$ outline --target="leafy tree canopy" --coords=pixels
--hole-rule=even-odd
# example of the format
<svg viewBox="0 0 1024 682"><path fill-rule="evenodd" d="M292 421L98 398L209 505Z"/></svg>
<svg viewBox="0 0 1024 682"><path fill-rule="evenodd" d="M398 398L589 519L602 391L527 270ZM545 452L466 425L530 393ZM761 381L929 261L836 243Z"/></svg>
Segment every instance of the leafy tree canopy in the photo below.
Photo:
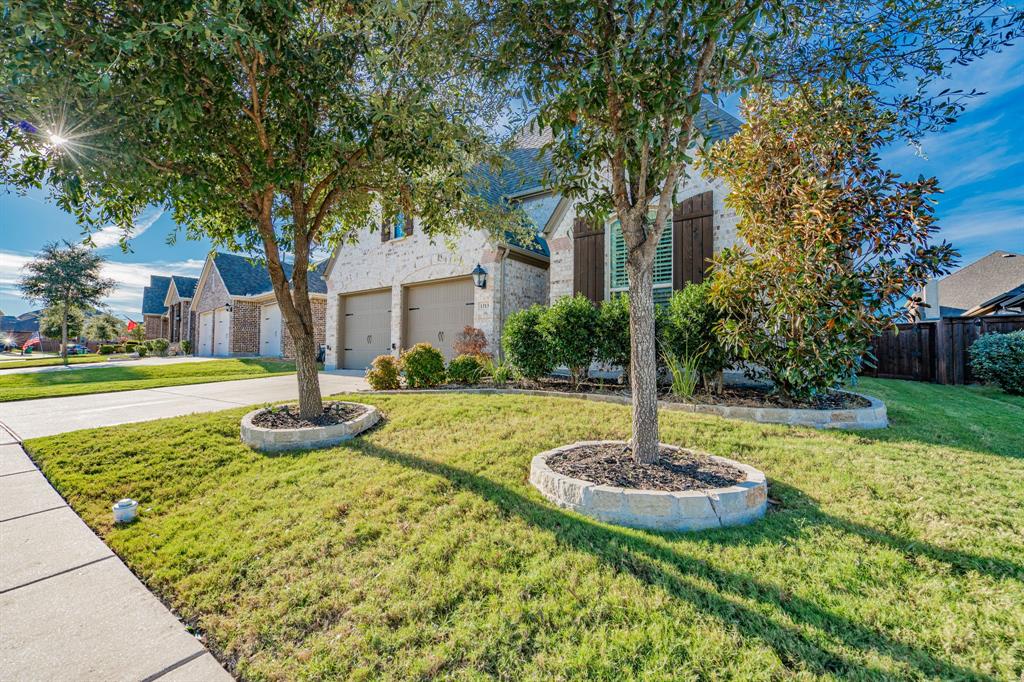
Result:
<svg viewBox="0 0 1024 682"><path fill-rule="evenodd" d="M39 324L40 334L46 338L57 339L62 338L62 327L64 316L64 305L56 304L45 309L40 317ZM68 308L67 323L67 333L69 338L79 336L82 332L85 321L85 315L80 308L72 306Z"/></svg>
<svg viewBox="0 0 1024 682"><path fill-rule="evenodd" d="M110 313L100 313L89 318L86 322L83 328L83 335L90 340L101 341L109 341L119 339L125 332L126 323L120 318Z"/></svg>

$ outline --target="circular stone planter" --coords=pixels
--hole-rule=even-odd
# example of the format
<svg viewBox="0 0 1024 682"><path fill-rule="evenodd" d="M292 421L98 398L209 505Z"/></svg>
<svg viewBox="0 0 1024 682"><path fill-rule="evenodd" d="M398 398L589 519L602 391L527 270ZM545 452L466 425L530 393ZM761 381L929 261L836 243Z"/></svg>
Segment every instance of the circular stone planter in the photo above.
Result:
<svg viewBox="0 0 1024 682"><path fill-rule="evenodd" d="M595 441L575 443L538 454L532 460L529 481L548 499L558 505L604 522L630 527L666 531L690 531L746 524L764 517L767 507L767 485L765 475L753 467L725 458L707 455L711 460L734 467L746 474L747 480L728 487L674 492L631 489L596 484L557 473L547 465L547 459L555 454L578 446L611 443L625 445L620 441ZM674 446L661 445L674 450L681 450Z"/></svg>
<svg viewBox="0 0 1024 682"><path fill-rule="evenodd" d="M241 422L241 439L246 445L261 451L275 451L301 449L311 449L331 446L353 438L360 433L374 426L380 419L380 413L376 407L367 404L347 402L346 404L366 408L365 412L353 420L321 427L311 427L291 429L272 429L254 425L252 420L266 408L260 408L245 415Z"/></svg>

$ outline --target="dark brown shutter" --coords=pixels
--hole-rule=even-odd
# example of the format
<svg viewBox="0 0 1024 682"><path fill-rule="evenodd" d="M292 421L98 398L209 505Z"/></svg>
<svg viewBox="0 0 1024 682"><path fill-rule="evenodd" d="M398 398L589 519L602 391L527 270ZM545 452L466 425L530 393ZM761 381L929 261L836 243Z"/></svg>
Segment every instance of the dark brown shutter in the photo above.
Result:
<svg viewBox="0 0 1024 682"><path fill-rule="evenodd" d="M381 222L381 241L384 242L391 240L391 224L388 218L384 215Z"/></svg>
<svg viewBox="0 0 1024 682"><path fill-rule="evenodd" d="M413 234L414 224L414 219L411 215L407 215L405 221L406 222L404 235L408 237Z"/></svg>
<svg viewBox="0 0 1024 682"><path fill-rule="evenodd" d="M582 218L575 218L573 232L574 246L574 280L573 293L584 295L592 301L598 303L604 300L605 247L604 228L603 224Z"/></svg>
<svg viewBox="0 0 1024 682"><path fill-rule="evenodd" d="M689 283L703 283L713 255L713 193L709 191L690 197L674 207L673 224L673 289L680 289Z"/></svg>

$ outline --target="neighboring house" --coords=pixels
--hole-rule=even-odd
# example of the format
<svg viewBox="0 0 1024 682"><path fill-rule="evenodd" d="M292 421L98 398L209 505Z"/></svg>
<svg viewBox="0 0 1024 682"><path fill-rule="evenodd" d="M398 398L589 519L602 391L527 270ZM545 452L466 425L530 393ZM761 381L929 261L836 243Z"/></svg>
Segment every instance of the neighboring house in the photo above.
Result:
<svg viewBox="0 0 1024 682"><path fill-rule="evenodd" d="M0 339L5 340L9 339L11 343L20 347L30 338L39 332L42 310L33 310L17 316L9 315L0 316Z"/></svg>
<svg viewBox="0 0 1024 682"><path fill-rule="evenodd" d="M216 253L208 257L194 290L190 308L194 318L191 332L196 355L207 356L245 356L294 357L294 345L277 304L267 269L240 255L225 253ZM315 341L322 346L325 342L324 325L327 289L322 274L328 261L323 261L308 273L308 280L315 331ZM291 279L291 264L284 264L285 274Z"/></svg>
<svg viewBox="0 0 1024 682"><path fill-rule="evenodd" d="M582 294L598 303L627 289L624 245L617 219L595 224L578 216L576 203L541 186L547 162L539 151L547 138L529 128L520 135L501 173L486 173L480 192L488 201L517 203L533 221L538 235L528 246L511 239L495 240L485 231L469 231L456 236L454 247L449 249L444 239L430 240L413 220L400 219L377 233L366 228L356 243L339 246L324 272L328 287L326 367L330 368L363 369L379 354L394 354L419 342L429 342L451 359L455 337L468 325L484 331L492 353L500 353L500 335L508 315L536 303L547 304L567 295ZM735 243L738 217L723 204L727 189L721 180L694 175L678 192L669 227L658 246L655 267L655 300L661 302L688 282L701 282L711 255ZM711 139L725 138L737 130L741 122L707 101L700 116L700 130ZM482 287L475 284L472 274L478 265L487 275Z"/></svg>
<svg viewBox="0 0 1024 682"><path fill-rule="evenodd" d="M168 338L170 330L170 325L167 313L166 300L172 277L151 275L149 286L145 287L143 291L142 313L146 339Z"/></svg>
<svg viewBox="0 0 1024 682"><path fill-rule="evenodd" d="M968 316L972 317L995 314L1019 314L1024 304L1024 255L997 250L943 278L929 282L922 294L923 300L927 307L922 310L922 319L936 319L940 317Z"/></svg>
<svg viewBox="0 0 1024 682"><path fill-rule="evenodd" d="M170 281L163 301L164 313L167 323L167 340L174 346L180 346L180 341L187 340L194 346L193 332L195 315L191 313L191 302L198 282L198 278L180 276L170 276Z"/></svg>

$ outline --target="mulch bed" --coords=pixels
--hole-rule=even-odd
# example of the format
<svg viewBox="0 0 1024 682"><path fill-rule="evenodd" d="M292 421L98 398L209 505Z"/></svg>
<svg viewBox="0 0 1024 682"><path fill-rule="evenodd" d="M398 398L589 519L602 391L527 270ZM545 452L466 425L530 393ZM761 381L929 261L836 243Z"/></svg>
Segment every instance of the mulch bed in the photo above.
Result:
<svg viewBox="0 0 1024 682"><path fill-rule="evenodd" d="M662 447L657 461L650 464L640 464L636 463L628 446L624 444L601 444L597 445L581 445L548 457L547 464L553 471L574 478L603 485L645 490L674 491L698 490L727 487L746 480L746 474L734 467L716 462L708 457L688 450L678 450Z"/></svg>
<svg viewBox="0 0 1024 682"><path fill-rule="evenodd" d="M254 426L271 429L289 429L319 427L329 426L342 423L356 419L368 410L365 406L341 402L325 404L323 414L316 418L309 420L299 418L299 405L286 405L269 408L258 414L251 420Z"/></svg>

